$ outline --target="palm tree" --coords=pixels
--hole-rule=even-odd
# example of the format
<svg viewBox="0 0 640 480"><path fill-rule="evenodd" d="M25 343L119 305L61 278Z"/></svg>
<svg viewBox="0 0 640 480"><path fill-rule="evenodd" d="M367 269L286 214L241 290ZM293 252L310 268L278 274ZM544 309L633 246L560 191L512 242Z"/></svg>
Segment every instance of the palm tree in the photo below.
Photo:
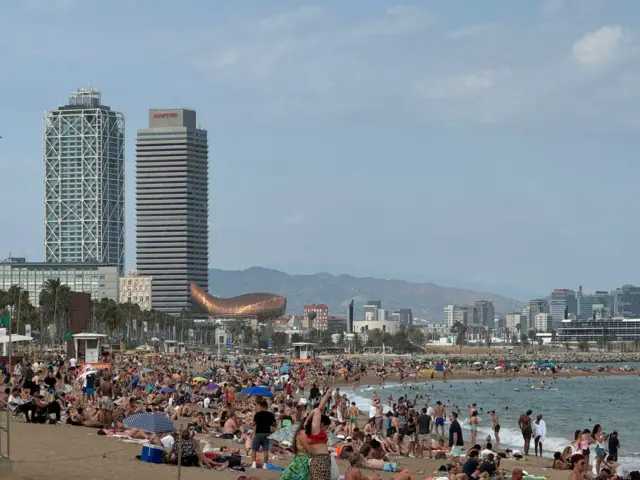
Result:
<svg viewBox="0 0 640 480"><path fill-rule="evenodd" d="M456 336L455 342L459 347L461 353L462 346L463 346L466 340L467 326L457 321L453 323L451 329L451 333Z"/></svg>
<svg viewBox="0 0 640 480"><path fill-rule="evenodd" d="M42 309L43 314L47 319L49 324L52 324L57 327L57 318L58 296L61 285L60 279L50 279L45 282L42 290L39 295L39 303ZM40 333L41 339L41 350L43 347L44 331Z"/></svg>

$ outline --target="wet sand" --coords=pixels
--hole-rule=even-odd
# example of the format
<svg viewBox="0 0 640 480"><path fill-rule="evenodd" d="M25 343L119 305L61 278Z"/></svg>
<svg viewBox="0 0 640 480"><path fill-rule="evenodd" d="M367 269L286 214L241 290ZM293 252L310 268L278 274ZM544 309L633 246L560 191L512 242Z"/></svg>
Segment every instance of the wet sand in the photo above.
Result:
<svg viewBox="0 0 640 480"><path fill-rule="evenodd" d="M178 467L163 465L154 465L138 461L134 457L140 453L142 447L95 435L96 430L81 427L38 425L12 422L12 453L14 478L18 480L33 480L45 478L49 480L73 480L78 479L105 480L109 479L128 480L173 480L178 478ZM247 469L244 473L232 471L215 471L196 468L182 468L181 479L191 480L217 478L225 480L233 480L242 475L252 475L267 480L277 480L280 476L279 472ZM565 480L568 476L568 472L548 470L544 468L551 464L551 459L531 459L522 461L509 460L503 461L502 466L510 470L517 467L522 468L532 474L544 475L554 480ZM412 478L421 480L431 476L433 471L447 461L410 458L400 458L400 464L407 467L414 473ZM214 439L209 442L217 446L231 444L223 440ZM277 465L286 466L288 462L288 457L272 462ZM382 479L390 480L393 474L379 472ZM348 462L340 461L340 469L343 474ZM364 475L371 476L371 471L364 471ZM11 477L2 476L2 480L9 480Z"/></svg>

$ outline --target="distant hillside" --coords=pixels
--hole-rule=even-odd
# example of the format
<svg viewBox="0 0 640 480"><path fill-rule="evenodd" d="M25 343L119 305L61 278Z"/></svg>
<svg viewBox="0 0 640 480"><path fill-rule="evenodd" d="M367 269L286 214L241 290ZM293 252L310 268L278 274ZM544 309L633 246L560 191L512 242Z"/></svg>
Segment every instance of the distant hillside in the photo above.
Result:
<svg viewBox="0 0 640 480"><path fill-rule="evenodd" d="M510 312L513 306L511 301L499 295L463 289L439 286L432 283L412 283L400 280L387 280L372 278L358 278L347 275L337 276L325 273L309 275L291 275L275 270L258 267L252 267L245 270L230 271L215 269L209 270L209 289L213 295L225 298L251 292L263 292L279 294L288 297L287 312L295 314L301 313L305 304L322 303L328 304L331 315L344 315L350 299L355 299L356 311L361 311L364 304L371 300L380 300L384 309L391 311L403 308L412 308L413 315L438 321L443 318L443 308L449 304L469 305L478 300L489 300L493 302L496 312Z"/></svg>

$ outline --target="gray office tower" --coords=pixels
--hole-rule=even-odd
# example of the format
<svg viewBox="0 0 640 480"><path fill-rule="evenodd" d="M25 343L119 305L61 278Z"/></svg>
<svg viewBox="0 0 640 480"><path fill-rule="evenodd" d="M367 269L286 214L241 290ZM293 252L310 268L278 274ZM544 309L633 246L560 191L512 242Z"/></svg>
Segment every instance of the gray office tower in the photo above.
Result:
<svg viewBox="0 0 640 480"><path fill-rule="evenodd" d="M152 276L152 303L155 310L178 315L183 309L192 307L190 299L190 281L208 291L208 154L207 131L196 127L196 111L188 109L151 109L149 113L149 128L137 131L136 154L136 259L138 274Z"/></svg>
<svg viewBox="0 0 640 480"><path fill-rule="evenodd" d="M45 261L49 263L95 263L117 266L121 276L124 269L124 163L125 127L123 115L102 104L100 91L94 88L80 89L68 95L68 103L55 110L47 111L44 118L43 151L45 170Z"/></svg>

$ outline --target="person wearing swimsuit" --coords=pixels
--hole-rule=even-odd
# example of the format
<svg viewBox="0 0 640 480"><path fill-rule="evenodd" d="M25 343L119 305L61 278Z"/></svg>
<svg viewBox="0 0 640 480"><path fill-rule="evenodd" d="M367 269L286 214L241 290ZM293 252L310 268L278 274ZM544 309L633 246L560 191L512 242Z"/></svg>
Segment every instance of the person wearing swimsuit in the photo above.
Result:
<svg viewBox="0 0 640 480"><path fill-rule="evenodd" d="M529 449L533 431L532 430L531 420L530 416L532 412L531 410L527 410L526 413L520 415L518 425L521 430L524 441L524 455L528 457Z"/></svg>
<svg viewBox="0 0 640 480"><path fill-rule="evenodd" d="M309 464L309 480L331 480L331 460L328 449L328 436L326 430L331 423L330 418L322 413L331 395L331 390L329 387L326 391L318 407L314 408L308 416L304 427L311 457Z"/></svg>
<svg viewBox="0 0 640 480"><path fill-rule="evenodd" d="M476 445L477 432L479 421L478 412L474 409L471 414L470 421L470 425L471 441L472 445Z"/></svg>
<svg viewBox="0 0 640 480"><path fill-rule="evenodd" d="M444 427L446 415L446 411L444 407L440 401L436 401L436 406L434 410L435 422L435 426L436 436L438 433L439 428L441 432L440 435L444 438Z"/></svg>

